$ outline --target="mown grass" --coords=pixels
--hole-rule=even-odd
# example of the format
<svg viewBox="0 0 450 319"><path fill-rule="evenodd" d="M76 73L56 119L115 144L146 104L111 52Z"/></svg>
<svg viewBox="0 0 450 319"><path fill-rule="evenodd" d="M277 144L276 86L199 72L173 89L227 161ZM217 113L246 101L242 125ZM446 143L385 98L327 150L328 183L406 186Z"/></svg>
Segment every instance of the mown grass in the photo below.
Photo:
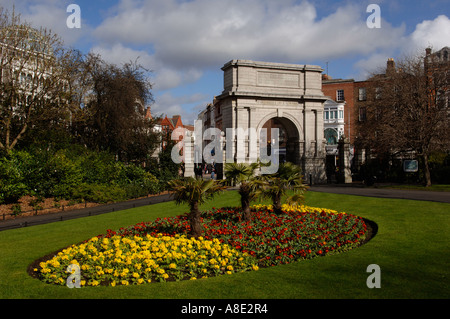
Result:
<svg viewBox="0 0 450 319"><path fill-rule="evenodd" d="M120 299L125 298L204 299L233 299L238 298L261 299L270 298L281 299L304 298L403 298L438 299L450 297L449 280L450 204L354 196L308 192L306 205L335 209L364 217L378 223L378 233L370 242L349 252L243 273L192 281L157 283L138 286L92 287L78 289L49 285L27 275L27 267L35 260L43 256L106 231L161 217L178 215L187 211L187 207L176 205L172 202L137 208L90 217L0 232L0 298L39 299L83 298ZM206 208L239 205L239 195L234 191L225 193L202 207ZM369 264L378 264L381 269L381 289L369 289L365 283L369 274L366 270Z"/></svg>

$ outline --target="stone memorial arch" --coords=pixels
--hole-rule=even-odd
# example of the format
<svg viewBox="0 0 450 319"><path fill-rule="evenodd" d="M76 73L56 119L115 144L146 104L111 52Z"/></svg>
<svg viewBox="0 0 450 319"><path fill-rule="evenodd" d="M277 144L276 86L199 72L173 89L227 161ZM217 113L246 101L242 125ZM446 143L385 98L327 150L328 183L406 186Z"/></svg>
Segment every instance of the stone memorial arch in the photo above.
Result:
<svg viewBox="0 0 450 319"><path fill-rule="evenodd" d="M280 161L289 161L302 166L306 182L318 183L325 181L325 146L323 122L324 103L326 99L322 91L322 70L319 66L260 62L245 60L233 60L223 65L224 77L224 91L215 99L221 113L221 129L224 133L228 128L254 128L258 131L263 128L279 128L280 136L278 150ZM237 136L232 144L225 147L237 156ZM248 137L244 137L244 143L247 147L245 156L248 156L249 142ZM262 147L260 138L258 138L258 151Z"/></svg>

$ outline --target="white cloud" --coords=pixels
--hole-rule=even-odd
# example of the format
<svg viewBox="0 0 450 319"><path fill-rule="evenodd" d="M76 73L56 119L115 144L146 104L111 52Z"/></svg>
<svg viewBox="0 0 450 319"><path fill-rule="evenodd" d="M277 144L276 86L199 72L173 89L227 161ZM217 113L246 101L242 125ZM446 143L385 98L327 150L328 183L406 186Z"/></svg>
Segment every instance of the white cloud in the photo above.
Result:
<svg viewBox="0 0 450 319"><path fill-rule="evenodd" d="M180 115L184 124L193 124L198 115L199 110L204 108L206 104L211 102L208 95L198 93L190 95L175 96L171 93L167 92L155 97L155 103L151 107L152 115L157 116L166 115L170 117L174 115Z"/></svg>
<svg viewBox="0 0 450 319"><path fill-rule="evenodd" d="M195 82L200 79L203 74L199 69L194 68L184 71L180 71L170 68L156 68L159 69L155 73L155 77L154 82L155 84L154 89L163 91L174 88L183 85Z"/></svg>
<svg viewBox="0 0 450 319"><path fill-rule="evenodd" d="M86 38L92 31L89 25L83 23L81 28L68 28L66 22L71 12L67 13L67 7L71 2L67 0L60 1L56 0L47 0L35 1L17 0L12 3L10 1L0 0L0 5L12 12L13 6L16 13L20 13L21 17L21 21L29 23L34 27L38 29L41 27L45 28L60 36L66 45L73 46L82 38Z"/></svg>
<svg viewBox="0 0 450 319"><path fill-rule="evenodd" d="M426 20L421 23L417 25L415 31L411 35L411 50L418 49L424 50L423 49L430 46L437 50L441 49L442 47L450 45L450 18L444 15L441 15L433 20Z"/></svg>
<svg viewBox="0 0 450 319"><path fill-rule="evenodd" d="M150 54L144 50L138 50L127 47L120 43L116 43L111 46L96 46L90 50L100 55L106 61L118 65L132 61L136 61L146 69L152 72L151 77L154 84L154 89L162 91L170 89L194 82L200 79L203 73L198 69L194 68L179 70L169 66L167 66L156 60L155 56Z"/></svg>
<svg viewBox="0 0 450 319"><path fill-rule="evenodd" d="M151 71L157 101L151 109L172 115L177 113L190 119L196 118L195 111L186 110L185 104L190 108L210 102L207 97L187 94L178 97L165 91L197 82L212 69L221 78L220 67L230 59L248 59L292 63L321 63L354 59L353 70L346 70L345 73L355 72L355 78L362 79L377 67L384 67L388 57L395 58L409 50L420 50L431 45L435 50L450 44L450 19L444 15L419 23L411 34L405 34L405 24L395 27L383 19L381 29L369 29L366 25L367 14L366 7L370 1L354 2L347 1L326 3L332 13L323 15L319 3L323 1L309 0L299 1L293 0L121 0L114 6L102 11L102 21L93 29L84 20L80 30L68 29L65 23L68 15L66 11L67 5L77 1L65 0L14 0L15 8L22 13L24 18L36 25L42 25L61 35L67 44L75 44L87 39L95 42L93 50L110 62L120 64L139 58L138 62ZM0 5L10 8L12 3L8 0L0 0ZM390 10L400 3L388 1ZM81 7L86 10L87 4Z"/></svg>
<svg viewBox="0 0 450 319"><path fill-rule="evenodd" d="M106 61L117 65L121 65L128 62L137 60L144 68L151 70L155 62L154 58L144 50L135 50L131 48L127 47L120 43L115 43L114 45L106 47L107 46L94 46L91 50L92 52L100 55Z"/></svg>
<svg viewBox="0 0 450 319"><path fill-rule="evenodd" d="M152 44L156 60L172 68L217 67L233 58L245 58L285 62L308 61L329 58L337 58L350 54L367 54L381 48L397 45L396 40L405 32L403 27L395 28L384 22L382 29L369 29L366 25L365 6L350 4L319 20L315 7L306 1L297 4L293 1L247 0L195 0L180 3L174 0L164 1L149 0L144 2L123 0L117 10L117 14L108 18L96 29L94 35L101 41L108 43L119 41L133 45L139 44L144 45Z"/></svg>
<svg viewBox="0 0 450 319"><path fill-rule="evenodd" d="M375 74L379 73L383 73L386 69L386 65L388 58L393 57L385 52L378 53L372 54L365 58L359 60L353 65L357 72L352 78L358 81L361 80L365 80Z"/></svg>

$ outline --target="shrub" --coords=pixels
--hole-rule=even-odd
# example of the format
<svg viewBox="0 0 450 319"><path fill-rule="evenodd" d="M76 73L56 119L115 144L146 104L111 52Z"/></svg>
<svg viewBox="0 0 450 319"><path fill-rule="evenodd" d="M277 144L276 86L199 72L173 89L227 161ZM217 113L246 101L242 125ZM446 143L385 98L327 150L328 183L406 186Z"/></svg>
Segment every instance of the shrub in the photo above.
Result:
<svg viewBox="0 0 450 319"><path fill-rule="evenodd" d="M82 184L73 190L72 199L77 199L82 201L86 201L100 203L114 202L124 200L126 199L126 191L118 186L113 185L105 186L107 185L89 184Z"/></svg>
<svg viewBox="0 0 450 319"><path fill-rule="evenodd" d="M93 201L101 203L145 196L160 191L160 183L156 177L142 168L133 164L125 165L124 163L115 161L114 156L104 152L94 152L84 148L74 147L74 149L63 149L56 151L51 151L35 148L29 151L14 151L7 157L0 158L0 203L15 203L24 195L34 195L47 198L52 197L69 199Z"/></svg>
<svg viewBox="0 0 450 319"><path fill-rule="evenodd" d="M157 193L159 189L159 183L157 178L153 175L142 168L134 165L129 165L124 167L121 173L120 180L119 180L122 186L126 191L128 198L135 198Z"/></svg>
<svg viewBox="0 0 450 319"><path fill-rule="evenodd" d="M24 177L20 169L16 158L12 157L13 158L6 158L0 159L0 203L15 203L23 196L27 194L29 190L25 182Z"/></svg>
<svg viewBox="0 0 450 319"><path fill-rule="evenodd" d="M22 209L20 204L19 203L12 205L12 214L15 216L20 215L22 213Z"/></svg>
<svg viewBox="0 0 450 319"><path fill-rule="evenodd" d="M115 161L113 156L105 152L97 152L85 151L85 153L78 155L78 163L80 168L83 172L83 182L90 184L106 184L116 182L121 171L123 166L122 163Z"/></svg>

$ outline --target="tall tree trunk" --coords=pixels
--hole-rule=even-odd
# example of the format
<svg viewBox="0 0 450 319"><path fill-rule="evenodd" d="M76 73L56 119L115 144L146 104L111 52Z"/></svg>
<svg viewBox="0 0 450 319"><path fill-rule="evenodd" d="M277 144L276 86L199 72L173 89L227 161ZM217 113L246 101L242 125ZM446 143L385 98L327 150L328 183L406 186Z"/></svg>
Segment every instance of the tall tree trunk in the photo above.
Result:
<svg viewBox="0 0 450 319"><path fill-rule="evenodd" d="M430 171L429 164L428 154L424 154L423 156L424 174L426 184L425 185L426 187L430 187L432 184L431 179L431 175Z"/></svg>
<svg viewBox="0 0 450 319"><path fill-rule="evenodd" d="M191 231L191 236L196 237L196 238L201 236L202 234L202 226L200 220L201 218L197 200L196 202L191 203L190 206L190 215L189 215Z"/></svg>

